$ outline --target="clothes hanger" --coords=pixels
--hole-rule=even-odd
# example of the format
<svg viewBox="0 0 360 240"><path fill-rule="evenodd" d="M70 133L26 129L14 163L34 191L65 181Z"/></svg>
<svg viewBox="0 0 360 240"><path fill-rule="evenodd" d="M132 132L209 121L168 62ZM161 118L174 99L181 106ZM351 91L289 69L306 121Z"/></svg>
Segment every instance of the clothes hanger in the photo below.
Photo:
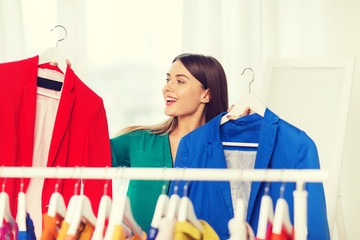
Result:
<svg viewBox="0 0 360 240"><path fill-rule="evenodd" d="M69 223L70 223L67 233L69 235L75 236L77 232L78 226L79 226L81 221L85 221L90 223L91 225L96 226L96 217L94 213L93 212L91 203L88 197L83 194L84 183L81 179L81 186L80 195L78 195L78 199L76 200L75 209L74 209L72 214L72 218Z"/></svg>
<svg viewBox="0 0 360 240"><path fill-rule="evenodd" d="M256 234L257 239L266 239L266 234L268 226L268 223L272 224L274 220L274 216L273 203L271 197L268 195L270 184L269 182L265 188L265 192L264 195L261 200L259 217L258 221L257 236Z"/></svg>
<svg viewBox="0 0 360 240"><path fill-rule="evenodd" d="M112 202L111 198L107 195L107 193L108 183L106 183L104 187L104 193L100 201L98 211L96 225L91 239L94 240L102 240L103 238L103 232L105 224L105 219L109 219Z"/></svg>
<svg viewBox="0 0 360 240"><path fill-rule="evenodd" d="M203 226L196 216L193 205L191 201L187 196L188 183L184 185L184 196L181 198L179 206L178 215L178 222L189 222L194 226L201 232L203 232Z"/></svg>
<svg viewBox="0 0 360 240"><path fill-rule="evenodd" d="M56 28L60 27L61 28L65 31L65 36L57 41L56 46L56 47L48 48L44 50L40 55L39 53L39 58L38 65L40 65L46 63L55 63L56 65L62 72L65 75L67 67L66 59L62 54L58 47L57 48L59 42L64 40L67 36L67 32L66 28L61 25L57 25L50 31L52 31ZM63 82L52 79L46 78L39 75L38 74L37 81L37 86L43 88L52 90L57 91L61 91L62 85L63 87ZM38 88L37 92L38 94L59 100L61 96L53 94Z"/></svg>
<svg viewBox="0 0 360 240"><path fill-rule="evenodd" d="M169 219L173 219L178 216L180 201L180 197L177 193L178 187L177 183L174 188L174 192L171 196L169 200L169 202L167 210L165 216L165 218Z"/></svg>
<svg viewBox="0 0 360 240"><path fill-rule="evenodd" d="M243 199L239 198L236 202L236 205L234 214L234 218L231 219L228 223L228 227L230 235L230 239L228 240L242 240L247 239L247 235L246 222L245 220L246 216L245 207L245 203Z"/></svg>
<svg viewBox="0 0 360 240"><path fill-rule="evenodd" d="M57 47L53 47L45 49L39 56L39 60L38 65L40 65L46 63L54 62L57 63L57 66L65 75L67 67L66 60L66 59L59 50L58 48L58 44L59 42L64 40L67 36L67 31L65 27L61 25L56 25L51 31L55 30L54 29L59 27L63 29L65 33L65 36L57 41L56 46Z"/></svg>
<svg viewBox="0 0 360 240"><path fill-rule="evenodd" d="M247 107L250 107L251 110L263 117L265 113L266 107L258 97L252 94L251 93L251 84L254 80L255 76L254 71L250 68L245 68L242 73L241 76L245 73L246 69L252 71L253 75L252 79L249 83L249 89L248 94L242 95L241 95L231 111L224 115L221 119L220 126L230 120L227 117L227 115L238 116L244 112Z"/></svg>
<svg viewBox="0 0 360 240"><path fill-rule="evenodd" d="M273 224L272 233L277 234L281 234L283 227L285 227L286 233L290 235L292 234L293 228L290 219L288 203L286 201L283 196L284 194L285 187L285 183L281 186L280 191L280 197L277 201L276 203L274 219Z"/></svg>
<svg viewBox="0 0 360 240"><path fill-rule="evenodd" d="M5 183L6 179L5 179L2 185L2 191L0 194L0 227L3 227L3 220L5 219L6 222L10 224L12 229L13 229L16 223L12 215L10 210L9 197L7 193L5 191Z"/></svg>
<svg viewBox="0 0 360 240"><path fill-rule="evenodd" d="M242 95L239 98L237 102L231 110L221 118L220 123L221 126L230 120L227 116L238 116L244 113L244 111L248 108L259 115L263 117L265 113L266 108L259 98L252 94L251 93L251 84L254 80L255 76L254 71L250 68L245 68L242 73L241 76L243 75L246 70L248 70L252 71L253 75L252 79L249 83L249 90L248 94ZM223 142L221 143L225 146L229 146L250 147L258 147L258 143L236 142Z"/></svg>
<svg viewBox="0 0 360 240"><path fill-rule="evenodd" d="M104 239L108 240L112 239L115 227L115 226L119 226L125 223L127 227L129 227L133 234L137 235L138 239L142 239L142 232L141 228L137 223L134 218L131 209L130 201L127 195L126 197L115 199L112 205L110 214L108 226Z"/></svg>
<svg viewBox="0 0 360 240"><path fill-rule="evenodd" d="M26 218L26 199L24 191L23 193L23 188L24 182L23 184L23 179L21 179L20 190L20 191L18 194L18 203L17 210L16 221L18 226L18 230L21 231L25 232L27 231Z"/></svg>
<svg viewBox="0 0 360 240"><path fill-rule="evenodd" d="M151 224L151 227L158 229L159 227L159 223L162 217L164 217L166 213L168 206L169 202L169 198L167 194L165 194L166 185L163 185L162 192L157 201L153 217Z"/></svg>
<svg viewBox="0 0 360 240"><path fill-rule="evenodd" d="M50 199L48 211L47 210L47 215L51 217L55 217L57 213L58 214L63 218L67 217L66 216L66 212L67 212L65 203L64 199L60 193L58 191L59 181L55 186L55 190Z"/></svg>

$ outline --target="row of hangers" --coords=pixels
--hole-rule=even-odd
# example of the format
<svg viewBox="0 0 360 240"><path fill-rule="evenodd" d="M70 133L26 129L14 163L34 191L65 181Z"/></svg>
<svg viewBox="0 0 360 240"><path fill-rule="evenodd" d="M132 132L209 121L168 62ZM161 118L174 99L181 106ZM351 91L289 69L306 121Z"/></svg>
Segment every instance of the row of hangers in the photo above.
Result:
<svg viewBox="0 0 360 240"><path fill-rule="evenodd" d="M174 193L169 199L169 196L165 194L165 184L163 188L163 192L159 197L157 201L151 225L151 227L158 229L162 218L172 219L176 218L178 222L189 222L201 232L203 231L203 227L197 217L191 200L188 198L187 193L188 184L185 184L184 189L184 196L180 198L177 194L177 186L174 187ZM265 189L265 193L261 200L260 212L256 237L259 239L266 239L267 230L269 223L272 224L272 233L280 234L284 225L288 235L291 235L293 230L293 226L290 219L288 203L286 201L283 196L285 188L285 184L282 185L280 191L280 196L276 203L275 212L274 211L272 198L268 195L269 187L269 183ZM237 199L234 214L234 218L229 221L228 226L230 234L232 240L241 239L247 239L248 231L246 225L246 211L244 199Z"/></svg>
<svg viewBox="0 0 360 240"><path fill-rule="evenodd" d="M135 234L141 239L142 235L142 231L132 215L130 202L128 196L115 202L107 195L107 182L104 187L104 193L100 201L97 216L97 218L93 212L91 203L89 199L83 192L84 183L81 180L81 188L79 196L77 193L78 183L75 184L75 194L70 198L67 208L64 199L57 189L59 184L56 184L55 191L51 196L47 213L51 217L55 217L58 213L69 225L67 233L75 236L78 228L81 222L88 222L95 227L92 236L92 240L103 239L112 239L115 225L122 225L123 223ZM5 185L5 181L4 181L0 195L0 227L2 227L4 220L9 224L13 232L16 230L15 226L18 225L18 231L27 231L26 218L26 205L25 194L22 189L18 194L18 208L16 220L13 217L10 210L9 198L8 194L4 191ZM108 220L108 224L105 236L102 238L106 220Z"/></svg>
<svg viewBox="0 0 360 240"><path fill-rule="evenodd" d="M193 224L200 232L203 232L203 226L197 218L194 209L192 202L187 196L187 192L188 184L185 184L184 189L184 194L181 198L177 193L178 186L176 185L174 188L174 194L170 197L165 193L166 185L163 186L163 192L159 197L157 201L153 217L151 224L151 227L158 229L161 218L166 218L171 220L176 218L178 222L189 222Z"/></svg>

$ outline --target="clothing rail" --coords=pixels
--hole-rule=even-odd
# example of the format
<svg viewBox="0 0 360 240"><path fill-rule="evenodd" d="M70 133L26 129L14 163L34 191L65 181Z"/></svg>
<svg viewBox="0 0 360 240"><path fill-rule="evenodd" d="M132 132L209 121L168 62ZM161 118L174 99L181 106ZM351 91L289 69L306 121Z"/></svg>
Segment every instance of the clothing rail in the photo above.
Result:
<svg viewBox="0 0 360 240"><path fill-rule="evenodd" d="M0 177L7 178L7 177L16 178L33 178L37 177L52 178L94 179L114 179L153 180L164 180L219 181L248 181L289 182L295 182L301 184L308 182L325 182L328 178L328 172L324 170L310 169L303 170L297 169L231 169L187 168L133 168L119 167L115 168L105 167L21 167L0 167Z"/></svg>
<svg viewBox="0 0 360 240"><path fill-rule="evenodd" d="M249 170L245 169L220 169L178 168L131 168L121 167L115 168L105 167L101 168L81 167L49 167L45 168L35 167L0 167L0 177L5 178L33 178L37 177L52 178L92 179L122 179L145 180L168 180L209 181L255 181L278 182L296 182L296 189L293 194L294 196L294 220L295 240L305 240L307 236L307 191L304 190L304 184L307 182L325 182L328 178L328 172L324 170L277 169L253 169Z"/></svg>

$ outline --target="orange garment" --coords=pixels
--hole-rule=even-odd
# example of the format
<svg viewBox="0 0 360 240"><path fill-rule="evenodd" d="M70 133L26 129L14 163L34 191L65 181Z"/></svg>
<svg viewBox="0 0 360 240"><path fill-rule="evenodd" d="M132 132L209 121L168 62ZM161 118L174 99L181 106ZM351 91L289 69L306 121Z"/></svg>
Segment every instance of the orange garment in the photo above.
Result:
<svg viewBox="0 0 360 240"><path fill-rule="evenodd" d="M136 234L130 239L133 240L142 240L140 239L145 240L147 239L147 235L143 230L141 238L140 236Z"/></svg>
<svg viewBox="0 0 360 240"><path fill-rule="evenodd" d="M60 222L61 224L62 219L60 216L56 215L55 217L51 217L46 213L44 214L43 215L43 224L44 224L40 240L54 240L56 239L58 235L58 231L60 227Z"/></svg>

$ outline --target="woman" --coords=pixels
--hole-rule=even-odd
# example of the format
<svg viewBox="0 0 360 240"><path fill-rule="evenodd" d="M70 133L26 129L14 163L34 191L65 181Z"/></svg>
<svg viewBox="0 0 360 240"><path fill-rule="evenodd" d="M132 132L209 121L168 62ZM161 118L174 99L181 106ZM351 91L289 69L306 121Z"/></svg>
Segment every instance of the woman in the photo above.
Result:
<svg viewBox="0 0 360 240"><path fill-rule="evenodd" d="M174 163L178 145L181 138L190 132L204 124L220 113L226 111L228 107L228 96L226 75L220 63L214 57L195 54L181 54L174 59L166 79L166 84L163 89L163 95L165 103L165 113L170 118L164 122L157 125L149 126L134 126L126 128L120 132L121 136L111 139L112 159L112 167L122 166L131 167L172 167ZM131 180L129 185L128 194L131 204L133 214L137 222L146 233L149 228L158 197L162 193L162 188L165 184L167 193L168 184L163 181L149 181Z"/></svg>

